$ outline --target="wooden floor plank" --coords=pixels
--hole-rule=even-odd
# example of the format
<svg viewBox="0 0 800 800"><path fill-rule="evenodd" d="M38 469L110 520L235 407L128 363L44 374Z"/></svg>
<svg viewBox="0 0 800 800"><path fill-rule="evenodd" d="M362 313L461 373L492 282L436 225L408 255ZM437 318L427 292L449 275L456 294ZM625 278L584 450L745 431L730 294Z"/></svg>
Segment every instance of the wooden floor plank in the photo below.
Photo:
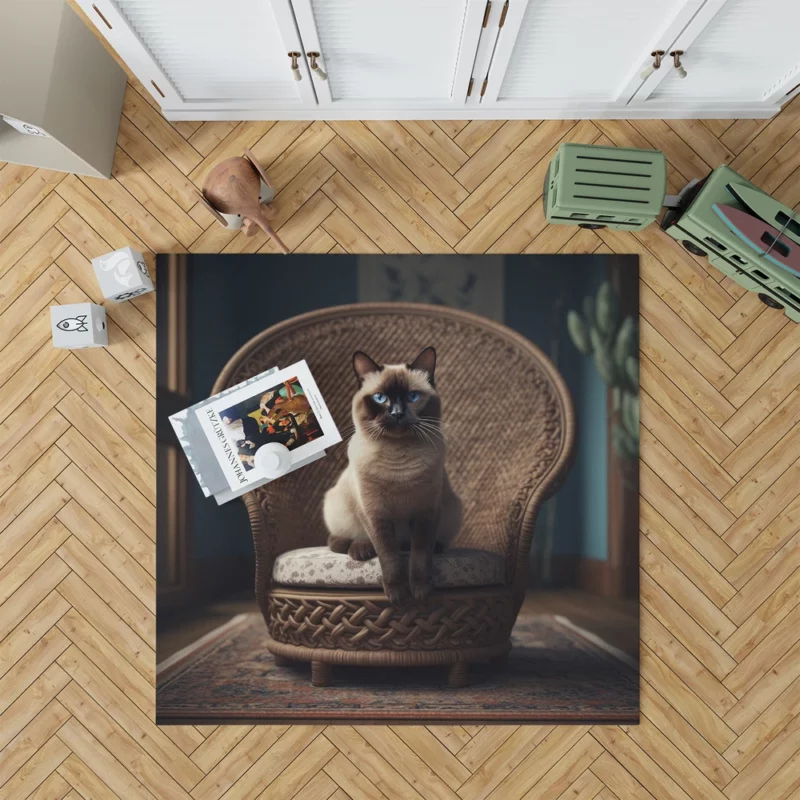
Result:
<svg viewBox="0 0 800 800"><path fill-rule="evenodd" d="M630 737L620 728L610 726L606 727L597 727L592 732L592 736L624 767L647 789L656 797L673 797L688 800L689 796L657 762L647 753ZM725 797L713 787L704 787L711 791L709 797L720 798ZM660 755L664 757L667 751L662 751Z"/></svg>
<svg viewBox="0 0 800 800"><path fill-rule="evenodd" d="M470 192L475 190L507 157L511 156L537 125L537 122L525 120L509 120L494 134L467 160L455 174L455 178Z"/></svg>
<svg viewBox="0 0 800 800"><path fill-rule="evenodd" d="M0 645L0 653L3 659L0 663L0 677L6 674L41 638L47 631L53 627L61 616L69 610L69 605L57 592L52 591L22 619L18 625L7 635Z"/></svg>
<svg viewBox="0 0 800 800"><path fill-rule="evenodd" d="M400 195L379 177L360 156L355 153L343 140L338 137L323 150L323 154L334 167L385 216L391 219L399 231L421 252L452 252L451 246L407 204Z"/></svg>
<svg viewBox="0 0 800 800"><path fill-rule="evenodd" d="M30 177L34 174L36 168L31 166L9 163L0 168L0 205L13 195L20 186Z"/></svg>
<svg viewBox="0 0 800 800"><path fill-rule="evenodd" d="M736 775L736 771L726 759L682 716L654 689L647 682L643 682L641 689L641 713L656 726L682 753L687 754L717 788L722 789Z"/></svg>
<svg viewBox="0 0 800 800"><path fill-rule="evenodd" d="M116 800L126 794L119 795L115 793L83 762L74 753L74 747L73 752L59 767L58 774L66 780L73 788L66 800L74 800L74 796L83 798L90 797L100 800ZM105 765L113 762L98 761L97 765ZM115 783L114 778L109 778L110 782Z"/></svg>
<svg viewBox="0 0 800 800"><path fill-rule="evenodd" d="M154 647L155 633L154 615L136 598L132 592L81 543L72 536L58 551L58 555L63 564L69 567L58 574L54 585L59 585L71 569L103 599L139 637L143 639L150 647Z"/></svg>
<svg viewBox="0 0 800 800"><path fill-rule="evenodd" d="M123 151L145 172L185 211L189 211L198 201L198 190L189 178L176 167L174 163L155 146L124 114L121 118L117 145Z"/></svg>
<svg viewBox="0 0 800 800"><path fill-rule="evenodd" d="M441 129L435 122L406 120L399 122L440 164L452 174L456 172L470 157L448 136Z"/></svg>
<svg viewBox="0 0 800 800"><path fill-rule="evenodd" d="M417 252L416 248L376 209L358 192L352 184L340 175L336 174L323 185L322 190L336 205L344 215L351 219L356 216L359 227L367 227L370 231L370 237L383 252L396 253L410 253Z"/></svg>
<svg viewBox="0 0 800 800"><path fill-rule="evenodd" d="M374 134L433 192L452 210L468 197L468 191L434 158L398 122L382 120L365 122L366 126Z"/></svg>
<svg viewBox="0 0 800 800"><path fill-rule="evenodd" d="M70 680L69 676L56 664L51 664L0 716L0 752L47 706Z"/></svg>
<svg viewBox="0 0 800 800"><path fill-rule="evenodd" d="M650 670L651 678L650 685L660 694L719 752L728 747L736 738L735 732L711 709L692 692L663 661L645 646L641 653L643 663L647 663Z"/></svg>
<svg viewBox="0 0 800 800"><path fill-rule="evenodd" d="M90 619L92 624L105 639L112 643L118 655L125 659L146 679L151 683L154 677L155 654L150 646L133 630L125 622L95 591L73 571L57 587L58 595L63 598L86 619Z"/></svg>
<svg viewBox="0 0 800 800"><path fill-rule="evenodd" d="M432 194L392 152L360 122L329 123L334 130L370 167L382 179L389 185L452 247L467 231L466 227L436 196Z"/></svg>
<svg viewBox="0 0 800 800"><path fill-rule="evenodd" d="M456 209L456 213L465 224L474 227L529 171L534 165L540 162L567 133L576 127L573 121L550 120L543 122L528 135L512 154L487 175L464 202Z"/></svg>
<svg viewBox="0 0 800 800"><path fill-rule="evenodd" d="M642 569L641 576L641 592L643 606L689 651L695 654L702 663L718 680L722 680L736 665L735 660L695 621L693 617L654 580Z"/></svg>
<svg viewBox="0 0 800 800"><path fill-rule="evenodd" d="M8 531L11 523L30 508L36 507L51 489L52 483L69 465L69 461L57 447L50 447L20 477L0 498L0 531ZM23 532L23 536L30 536L36 530ZM7 552L7 545L3 543L0 547ZM7 541L9 537L4 537L3 542ZM58 508L62 507L59 499Z"/></svg>
<svg viewBox="0 0 800 800"><path fill-rule="evenodd" d="M756 683L725 716L724 721L733 730L740 734L748 728L780 695L800 677L800 668L798 664L798 655L800 655L800 642L792 647L773 667L768 673L760 678Z"/></svg>
<svg viewBox="0 0 800 800"><path fill-rule="evenodd" d="M693 584L677 566L669 561L664 554L652 541L642 542L640 559L643 568L666 593L688 613L690 612L693 620L715 640L720 644L734 632L735 627L728 617Z"/></svg>
<svg viewBox="0 0 800 800"><path fill-rule="evenodd" d="M23 256L30 251L69 209L67 204L57 193L51 193L12 231L5 238L0 241L0 275L4 274L18 263Z"/></svg>
<svg viewBox="0 0 800 800"><path fill-rule="evenodd" d="M640 386L666 413L671 419L683 429L693 442L704 450L727 471L724 461L735 449L735 443L695 405L689 397L681 391L669 377L644 355L640 355ZM699 451L696 457L703 458Z"/></svg>
<svg viewBox="0 0 800 800"><path fill-rule="evenodd" d="M496 132L502 128L504 124L504 120L472 120L453 139L467 154L471 156L491 138Z"/></svg>
<svg viewBox="0 0 800 800"><path fill-rule="evenodd" d="M134 123L150 141L180 169L186 175L202 161L202 157L158 112L134 87L129 84L126 91L123 106L123 114Z"/></svg>
<svg viewBox="0 0 800 800"><path fill-rule="evenodd" d="M200 226L143 170L123 151L118 148L114 162L112 174L116 181L128 191L132 197L139 201L146 210L151 213L160 224L167 224L170 231L183 247L187 248L202 232Z"/></svg>
<svg viewBox="0 0 800 800"><path fill-rule="evenodd" d="M189 800L190 795L182 789L169 772L150 755L142 753L137 743L124 728L120 726L107 711L82 689L77 682L73 681L58 695L59 700L71 714L91 735L95 737L124 768L156 797L168 800Z"/></svg>
<svg viewBox="0 0 800 800"><path fill-rule="evenodd" d="M62 235L52 227L30 250L17 269L6 273L0 281L0 313L4 312L56 259L66 248L68 244Z"/></svg>

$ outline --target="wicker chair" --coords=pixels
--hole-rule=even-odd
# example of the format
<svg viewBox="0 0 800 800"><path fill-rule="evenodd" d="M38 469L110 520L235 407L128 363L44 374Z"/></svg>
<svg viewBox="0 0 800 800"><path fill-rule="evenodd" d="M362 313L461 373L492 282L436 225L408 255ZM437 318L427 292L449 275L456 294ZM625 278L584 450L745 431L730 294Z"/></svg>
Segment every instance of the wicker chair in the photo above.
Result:
<svg viewBox="0 0 800 800"><path fill-rule="evenodd" d="M255 593L270 634L269 648L278 663L311 660L313 685L330 684L333 664L406 666L448 664L450 685L466 685L468 663L504 656L510 648L510 632L525 595L533 527L541 504L559 488L568 471L573 453L575 422L569 392L554 366L534 344L508 328L473 314L439 306L391 303L342 306L304 314L271 327L247 343L232 357L216 381L214 393L276 365L284 366L305 358L341 432L350 426L350 406L356 383L351 371L351 354L361 348L381 363L401 363L431 343L438 351L436 382L443 401L443 416L448 443L448 473L464 507L464 527L454 546L491 552L500 574L490 585L437 588L424 605L393 607L381 589L326 584L324 574L319 585L293 586L273 581L275 559L288 551L324 545L327 537L321 516L322 497L346 465L346 446L338 445L324 458L244 496L251 523L256 555Z"/></svg>

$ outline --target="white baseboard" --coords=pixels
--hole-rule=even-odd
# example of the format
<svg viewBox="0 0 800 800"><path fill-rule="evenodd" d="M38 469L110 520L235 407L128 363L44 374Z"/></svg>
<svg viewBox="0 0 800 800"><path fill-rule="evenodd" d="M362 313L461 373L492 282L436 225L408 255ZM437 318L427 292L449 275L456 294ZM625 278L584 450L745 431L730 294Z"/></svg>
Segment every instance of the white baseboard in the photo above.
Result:
<svg viewBox="0 0 800 800"><path fill-rule="evenodd" d="M366 107L343 109L329 106L324 108L300 109L296 107L289 109L215 108L162 108L163 115L170 121L202 121L343 120L413 120L534 119L538 120L558 119L767 119L777 114L782 108L778 105L765 105L761 102L742 105L682 105L649 104L645 107L615 106L611 105L570 107L482 108L474 106L457 108L374 108Z"/></svg>

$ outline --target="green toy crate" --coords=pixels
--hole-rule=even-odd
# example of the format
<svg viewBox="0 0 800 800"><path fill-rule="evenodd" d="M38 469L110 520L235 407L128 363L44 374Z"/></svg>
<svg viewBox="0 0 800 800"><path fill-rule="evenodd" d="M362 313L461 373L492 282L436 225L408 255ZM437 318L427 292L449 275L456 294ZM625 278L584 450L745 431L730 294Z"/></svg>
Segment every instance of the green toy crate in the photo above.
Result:
<svg viewBox="0 0 800 800"><path fill-rule="evenodd" d="M565 143L560 146L547 171L543 190L546 219L551 223L573 224L588 228L606 227L623 230L640 230L656 220L663 206L666 190L666 159L661 151L608 147Z"/></svg>
<svg viewBox="0 0 800 800"><path fill-rule="evenodd" d="M689 186L681 193L678 207L667 211L661 222L661 227L668 235L682 243L685 249L698 256L707 256L712 265L750 291L756 291L763 303L776 308L784 308L787 316L795 322L800 322L800 278L761 257L731 230L713 210L713 203L724 204L747 211L725 187L730 183L744 185L763 192L728 166L723 165L712 171L703 181Z"/></svg>

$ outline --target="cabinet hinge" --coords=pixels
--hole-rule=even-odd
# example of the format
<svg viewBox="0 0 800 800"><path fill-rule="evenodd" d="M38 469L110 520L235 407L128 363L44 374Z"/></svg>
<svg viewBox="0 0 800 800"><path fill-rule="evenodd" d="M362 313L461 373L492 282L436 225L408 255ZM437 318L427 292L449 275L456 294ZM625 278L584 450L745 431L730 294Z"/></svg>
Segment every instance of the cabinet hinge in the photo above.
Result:
<svg viewBox="0 0 800 800"><path fill-rule="evenodd" d="M488 81L488 76L484 81L481 89L480 96L483 97L485 93L487 87Z"/></svg>
<svg viewBox="0 0 800 800"><path fill-rule="evenodd" d="M468 89L466 95L468 98L471 94L474 83L474 78L470 78L469 84L468 85Z"/></svg>
<svg viewBox="0 0 800 800"><path fill-rule="evenodd" d="M508 10L509 4L509 0L506 1L503 7L498 28L502 28L504 24Z"/></svg>
<svg viewBox="0 0 800 800"><path fill-rule="evenodd" d="M491 0L488 0L486 6L482 24L482 28L486 28L491 9L491 4L492 6Z"/></svg>

